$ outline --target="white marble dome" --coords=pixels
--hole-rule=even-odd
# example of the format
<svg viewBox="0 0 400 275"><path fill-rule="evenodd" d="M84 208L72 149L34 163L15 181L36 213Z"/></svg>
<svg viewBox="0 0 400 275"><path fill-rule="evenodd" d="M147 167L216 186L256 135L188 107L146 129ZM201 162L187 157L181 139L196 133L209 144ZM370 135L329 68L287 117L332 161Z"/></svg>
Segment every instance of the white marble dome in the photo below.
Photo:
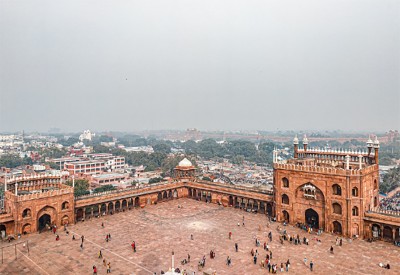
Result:
<svg viewBox="0 0 400 275"><path fill-rule="evenodd" d="M186 158L183 159L183 160L179 162L178 166L183 167L189 167L194 165Z"/></svg>

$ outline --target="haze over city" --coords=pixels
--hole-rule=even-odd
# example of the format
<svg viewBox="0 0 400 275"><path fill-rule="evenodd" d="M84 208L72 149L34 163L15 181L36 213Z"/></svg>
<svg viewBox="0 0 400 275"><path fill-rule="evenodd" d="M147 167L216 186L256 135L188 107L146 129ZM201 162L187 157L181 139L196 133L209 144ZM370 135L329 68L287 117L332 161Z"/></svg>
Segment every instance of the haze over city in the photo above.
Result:
<svg viewBox="0 0 400 275"><path fill-rule="evenodd" d="M239 1L206 1L193 1L0 1L0 131L46 131L53 127L66 131L80 131L84 129L125 131L163 129L183 129L194 127L203 130L245 130L310 129L380 131L399 128L400 122L400 18L398 1Z"/></svg>

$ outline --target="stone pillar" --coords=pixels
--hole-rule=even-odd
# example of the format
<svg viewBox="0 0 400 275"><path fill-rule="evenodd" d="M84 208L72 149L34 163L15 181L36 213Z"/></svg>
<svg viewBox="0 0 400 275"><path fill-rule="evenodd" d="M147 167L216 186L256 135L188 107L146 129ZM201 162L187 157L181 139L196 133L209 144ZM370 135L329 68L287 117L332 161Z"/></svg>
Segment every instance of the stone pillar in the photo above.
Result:
<svg viewBox="0 0 400 275"><path fill-rule="evenodd" d="M349 168L350 160L350 156L348 155L345 156L346 165L346 169L349 170L350 166Z"/></svg>
<svg viewBox="0 0 400 275"><path fill-rule="evenodd" d="M91 216L92 218L94 214L93 210L93 207L91 207Z"/></svg>
<svg viewBox="0 0 400 275"><path fill-rule="evenodd" d="M106 214L110 213L108 211L108 204L106 202L105 206L106 204L105 210Z"/></svg>
<svg viewBox="0 0 400 275"><path fill-rule="evenodd" d="M364 156L360 155L358 156L359 164L359 169L362 169L363 157Z"/></svg>
<svg viewBox="0 0 400 275"><path fill-rule="evenodd" d="M115 213L115 202L113 202L113 213Z"/></svg>
<svg viewBox="0 0 400 275"><path fill-rule="evenodd" d="M395 234L396 230L394 227L392 230L392 240L395 241Z"/></svg>
<svg viewBox="0 0 400 275"><path fill-rule="evenodd" d="M98 205L98 208L99 216L101 216L101 205L102 204Z"/></svg>
<svg viewBox="0 0 400 275"><path fill-rule="evenodd" d="M83 208L83 216L82 216L85 221L86 215L86 208Z"/></svg>

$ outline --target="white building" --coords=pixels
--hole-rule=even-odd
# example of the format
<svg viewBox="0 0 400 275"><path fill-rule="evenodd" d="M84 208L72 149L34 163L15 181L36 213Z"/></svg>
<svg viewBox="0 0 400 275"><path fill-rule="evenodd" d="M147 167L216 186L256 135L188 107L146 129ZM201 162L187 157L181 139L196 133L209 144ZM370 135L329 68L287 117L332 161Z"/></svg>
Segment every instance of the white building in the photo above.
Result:
<svg viewBox="0 0 400 275"><path fill-rule="evenodd" d="M82 143L83 140L90 140L90 142L95 135L95 133L91 133L91 131L90 130L85 130L79 137L79 139Z"/></svg>

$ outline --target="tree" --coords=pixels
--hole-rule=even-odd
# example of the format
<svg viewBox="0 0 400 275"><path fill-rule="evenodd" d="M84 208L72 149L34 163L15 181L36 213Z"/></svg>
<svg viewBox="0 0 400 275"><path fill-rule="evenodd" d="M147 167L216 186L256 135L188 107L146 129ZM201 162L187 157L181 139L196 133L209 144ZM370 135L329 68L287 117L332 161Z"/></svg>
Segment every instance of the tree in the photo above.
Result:
<svg viewBox="0 0 400 275"><path fill-rule="evenodd" d="M232 160L231 160L233 164L242 165L243 165L245 158L243 155L237 155L233 157Z"/></svg>
<svg viewBox="0 0 400 275"><path fill-rule="evenodd" d="M152 184L160 182L164 179L160 177L155 177L157 178L150 178L149 183L150 184Z"/></svg>
<svg viewBox="0 0 400 275"><path fill-rule="evenodd" d="M400 167L396 167L389 170L383 177L383 181L380 185L380 191L384 193L387 193L393 190L399 186L400 186Z"/></svg>
<svg viewBox="0 0 400 275"><path fill-rule="evenodd" d="M108 191L116 190L116 189L113 185L109 184L110 185L105 185L98 187L93 190L94 193L98 193Z"/></svg>
<svg viewBox="0 0 400 275"><path fill-rule="evenodd" d="M29 157L20 158L19 156L10 154L8 154L0 157L0 167L14 168L23 165L32 165L32 159Z"/></svg>
<svg viewBox="0 0 400 275"><path fill-rule="evenodd" d="M99 138L99 141L102 142L111 142L113 141L113 137L105 135L101 135Z"/></svg>
<svg viewBox="0 0 400 275"><path fill-rule="evenodd" d="M76 197L88 194L90 193L88 189L89 189L89 184L88 180L84 179L76 179L75 182L74 194ZM66 184L70 186L74 185L73 184L72 180L67 180Z"/></svg>
<svg viewBox="0 0 400 275"><path fill-rule="evenodd" d="M167 144L163 143L157 143L159 144L155 144L153 147L154 152L164 153L165 154L169 154L171 151L171 146Z"/></svg>

